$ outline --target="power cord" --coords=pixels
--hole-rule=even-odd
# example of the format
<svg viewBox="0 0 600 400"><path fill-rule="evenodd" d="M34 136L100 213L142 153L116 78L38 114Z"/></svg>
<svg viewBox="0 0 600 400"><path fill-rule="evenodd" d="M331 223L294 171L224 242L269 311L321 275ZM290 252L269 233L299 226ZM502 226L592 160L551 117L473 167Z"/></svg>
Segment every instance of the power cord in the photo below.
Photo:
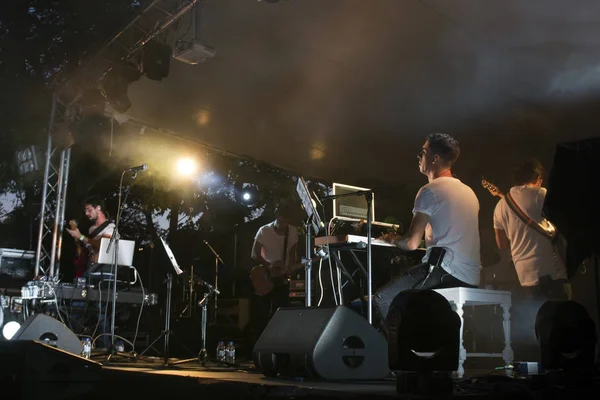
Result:
<svg viewBox="0 0 600 400"><path fill-rule="evenodd" d="M135 267L131 267L133 268L135 272L135 276L139 279L142 292L142 300L138 317L136 325L136 328L132 344L133 348L133 351L135 351L135 342L136 342L139 330L139 327L143 310L145 302L145 292L144 285L143 285L141 277L138 271Z"/></svg>

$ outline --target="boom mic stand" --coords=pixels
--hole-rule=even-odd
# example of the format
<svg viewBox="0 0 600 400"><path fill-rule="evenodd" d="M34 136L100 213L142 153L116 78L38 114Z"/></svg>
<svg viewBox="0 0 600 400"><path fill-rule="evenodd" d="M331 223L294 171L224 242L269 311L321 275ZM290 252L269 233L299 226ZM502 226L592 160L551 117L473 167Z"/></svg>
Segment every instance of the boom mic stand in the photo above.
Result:
<svg viewBox="0 0 600 400"><path fill-rule="evenodd" d="M203 240L204 244L211 250L215 257L215 278L214 285L215 289L214 298L214 305L213 303L214 309L213 321L215 324L217 319L218 301L218 295L219 293L218 288L219 262L224 266L226 265L220 256L209 243L205 240Z"/></svg>
<svg viewBox="0 0 600 400"><path fill-rule="evenodd" d="M117 287L117 275L119 259L119 242L120 238L119 231L119 225L123 209L130 191L131 183L127 186L123 203L121 200L123 185L123 179L126 172L133 171L130 169L125 169L121 175L118 196L118 204L117 213L115 221L115 226L109 243L106 252L109 253L112 245L114 244L115 248L114 255L114 260L112 268L113 281L112 292L111 317L111 342L106 357L106 361L110 361L111 357L117 353L115 343L115 331L116 309ZM131 180L132 182L137 176L137 171L134 170ZM125 354L119 353L121 355Z"/></svg>
<svg viewBox="0 0 600 400"><path fill-rule="evenodd" d="M199 361L203 367L206 365L206 361L209 359L206 348L207 328L207 323L208 305L211 296L217 297L220 293L220 291L205 281L199 281L209 290L197 304L202 307L201 322L201 336L202 347L198 354L198 356L194 358L179 360L170 364L171 365L176 365L195 361ZM236 366L234 364L215 359L211 361L230 366Z"/></svg>

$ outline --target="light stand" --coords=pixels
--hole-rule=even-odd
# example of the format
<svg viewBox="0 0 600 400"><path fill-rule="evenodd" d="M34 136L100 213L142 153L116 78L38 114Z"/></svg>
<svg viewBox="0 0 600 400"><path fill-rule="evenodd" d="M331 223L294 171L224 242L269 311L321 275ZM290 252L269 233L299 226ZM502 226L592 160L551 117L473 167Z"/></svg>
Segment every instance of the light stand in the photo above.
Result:
<svg viewBox="0 0 600 400"><path fill-rule="evenodd" d="M324 196L321 200L337 199L337 198L353 196L359 196L364 195L367 202L367 254L367 279L368 293L367 291L368 299L368 321L371 325L373 323L372 318L372 253L372 202L374 190L363 190L354 192L335 195Z"/></svg>
<svg viewBox="0 0 600 400"><path fill-rule="evenodd" d="M131 171L131 168L123 171L121 175L118 196L118 204L117 213L115 221L115 226L109 243L106 252L109 253L112 245L114 244L115 248L114 255L114 260L112 268L112 276L113 280L112 293L111 316L111 342L107 354L106 361L109 361L112 355L117 354L115 343L115 332L116 310L117 286L117 280L119 245L120 236L118 231L124 204L126 204L127 198L130 192L131 184L128 185L126 191L123 203L121 200L123 185L123 180L125 173ZM133 181L137 176L137 172L134 170L131 180Z"/></svg>
<svg viewBox="0 0 600 400"><path fill-rule="evenodd" d="M215 278L214 285L215 289L214 300L214 309L213 322L217 323L216 322L217 318L218 300L218 295L219 293L218 288L219 262L225 267L225 263L219 255L209 243L205 240L203 240L204 244L211 250L215 257Z"/></svg>

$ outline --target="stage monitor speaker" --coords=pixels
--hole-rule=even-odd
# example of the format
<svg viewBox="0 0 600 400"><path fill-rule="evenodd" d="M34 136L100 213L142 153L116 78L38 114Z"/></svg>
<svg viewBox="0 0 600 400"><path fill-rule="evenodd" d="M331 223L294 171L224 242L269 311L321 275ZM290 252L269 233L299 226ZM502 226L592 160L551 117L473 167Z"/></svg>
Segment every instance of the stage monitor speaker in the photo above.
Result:
<svg viewBox="0 0 600 400"><path fill-rule="evenodd" d="M384 337L359 314L343 306L332 308L281 308L274 314L254 347L254 362L264 375L272 377L276 376L299 377L327 380L376 380L385 378L389 374L387 342Z"/></svg>
<svg viewBox="0 0 600 400"><path fill-rule="evenodd" d="M35 314L27 319L25 322L15 334L11 340L31 340L41 342L48 345L76 355L80 355L82 351L82 345L80 339L67 327L62 323L55 319L45 314Z"/></svg>
<svg viewBox="0 0 600 400"><path fill-rule="evenodd" d="M86 394L94 392L102 381L102 367L99 363L80 357L41 343L29 340L23 340L0 341L0 387L7 398L42 399L82 398Z"/></svg>

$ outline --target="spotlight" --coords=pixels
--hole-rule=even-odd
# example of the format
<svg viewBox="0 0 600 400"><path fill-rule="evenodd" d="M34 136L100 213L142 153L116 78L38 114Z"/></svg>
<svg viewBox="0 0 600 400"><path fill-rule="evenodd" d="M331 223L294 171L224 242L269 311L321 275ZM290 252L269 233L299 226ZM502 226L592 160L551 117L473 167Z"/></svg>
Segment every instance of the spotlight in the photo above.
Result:
<svg viewBox="0 0 600 400"><path fill-rule="evenodd" d="M143 59L143 71L148 79L160 81L161 80L169 75L170 67L170 61L172 53L172 49L169 45L153 40L145 45Z"/></svg>
<svg viewBox="0 0 600 400"><path fill-rule="evenodd" d="M257 200L258 194L258 189L256 186L249 184L244 184L242 189L237 196L239 201L244 204L250 206L255 204Z"/></svg>
<svg viewBox="0 0 600 400"><path fill-rule="evenodd" d="M128 96L128 88L130 84L140 79L141 75L140 71L134 65L117 62L114 66L106 75L102 82L103 93L109 103L114 110L120 113L126 112L131 106L131 102Z"/></svg>
<svg viewBox="0 0 600 400"><path fill-rule="evenodd" d="M11 340L16 333L20 328L21 325L16 321L11 321L9 322L8 322L3 326L2 331L3 337L7 340Z"/></svg>
<svg viewBox="0 0 600 400"><path fill-rule="evenodd" d="M18 170L20 175L26 175L33 172L40 170L42 167L42 152L35 146L31 146L23 150L16 152L16 158Z"/></svg>
<svg viewBox="0 0 600 400"><path fill-rule="evenodd" d="M416 393L425 395L446 394L452 391L451 371L457 371L459 364L459 346L461 322L459 317L445 298L437 292L429 290L409 290L399 293L393 301L386 322L388 333L388 345L390 369L400 371L397 380L397 393Z"/></svg>
<svg viewBox="0 0 600 400"><path fill-rule="evenodd" d="M185 159L180 159L177 164L177 169L180 174L186 176L192 175L196 171L197 167L195 162L193 159L189 158L183 158Z"/></svg>
<svg viewBox="0 0 600 400"><path fill-rule="evenodd" d="M559 369L566 370L590 370L594 368L594 360L597 337L595 325L585 308L580 304L573 301L547 301L540 308L536 317L535 332L540 344L541 358L541 364L546 371Z"/></svg>

